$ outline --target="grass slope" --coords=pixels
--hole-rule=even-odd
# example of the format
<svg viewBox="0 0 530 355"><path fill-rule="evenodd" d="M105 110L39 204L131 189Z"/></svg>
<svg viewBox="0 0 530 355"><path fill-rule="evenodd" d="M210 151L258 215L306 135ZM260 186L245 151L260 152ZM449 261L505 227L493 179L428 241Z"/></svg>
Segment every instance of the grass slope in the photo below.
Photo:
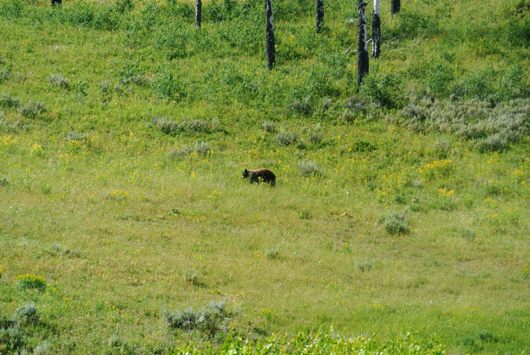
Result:
<svg viewBox="0 0 530 355"><path fill-rule="evenodd" d="M452 352L520 352L529 350L530 216L528 113L528 7L525 1L404 1L401 14L391 17L386 6L382 16L384 42L380 59L372 62L371 73L359 94L355 87L355 10L351 1L341 0L328 5L323 35L314 35L312 8L303 2L279 1L274 5L278 47L277 69L269 73L263 58L262 2L205 1L203 30L194 31L192 3L127 3L66 2L61 9L50 9L45 1L0 0L0 276L0 312L6 317L24 304L34 301L44 323L26 342L31 349L46 338L54 352L109 352L116 336L137 351L167 351L184 342L200 347L199 337L169 332L162 313L225 298L236 315L230 327L250 337L265 333L287 333L332 326L344 334L375 336L386 341L411 331L425 339L437 338ZM406 113L409 103L423 97L467 109L462 122L442 121L429 126L430 118L421 118L413 131ZM278 176L276 189L241 181L242 168L271 167ZM517 113L485 126L473 107L483 105ZM43 276L48 287L36 290L19 275ZM452 116L442 107L429 117Z"/></svg>

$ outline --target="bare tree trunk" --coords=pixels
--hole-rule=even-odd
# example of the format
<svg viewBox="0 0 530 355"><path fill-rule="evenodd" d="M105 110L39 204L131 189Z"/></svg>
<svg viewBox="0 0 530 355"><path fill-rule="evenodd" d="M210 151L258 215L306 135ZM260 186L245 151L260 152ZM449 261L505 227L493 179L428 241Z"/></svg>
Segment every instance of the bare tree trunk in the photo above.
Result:
<svg viewBox="0 0 530 355"><path fill-rule="evenodd" d="M196 0L195 3L195 26L197 29L201 28L202 12L202 0Z"/></svg>
<svg viewBox="0 0 530 355"><path fill-rule="evenodd" d="M398 13L400 10L400 0L391 0L391 13L394 14Z"/></svg>
<svg viewBox="0 0 530 355"><path fill-rule="evenodd" d="M273 18L272 5L271 0L265 0L266 8L266 49L268 61L268 67L271 71L275 64L275 44L274 33Z"/></svg>
<svg viewBox="0 0 530 355"><path fill-rule="evenodd" d="M374 0L374 12L372 24L372 56L377 59L380 55L381 37L381 30L380 7L380 0Z"/></svg>
<svg viewBox="0 0 530 355"><path fill-rule="evenodd" d="M321 32L321 29L324 17L324 0L316 0L316 32L319 33Z"/></svg>
<svg viewBox="0 0 530 355"><path fill-rule="evenodd" d="M359 88L362 84L363 78L369 71L369 60L367 39L366 20L365 9L366 11L366 0L358 0L358 48L357 52L358 56L358 72L357 83Z"/></svg>

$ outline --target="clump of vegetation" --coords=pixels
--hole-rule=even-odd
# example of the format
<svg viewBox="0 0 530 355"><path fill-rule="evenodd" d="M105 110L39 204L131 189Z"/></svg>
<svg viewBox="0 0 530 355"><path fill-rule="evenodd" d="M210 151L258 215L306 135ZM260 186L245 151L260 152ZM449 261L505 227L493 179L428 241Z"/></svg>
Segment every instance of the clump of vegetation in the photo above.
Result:
<svg viewBox="0 0 530 355"><path fill-rule="evenodd" d="M317 145L321 143L324 135L323 136L322 128L320 124L315 125L315 126L308 130L308 138L310 143L316 145Z"/></svg>
<svg viewBox="0 0 530 355"><path fill-rule="evenodd" d="M69 81L64 75L60 74L52 74L49 78L50 83L54 86L57 87L64 89L69 89L70 87L70 83Z"/></svg>
<svg viewBox="0 0 530 355"><path fill-rule="evenodd" d="M174 136L183 133L210 133L219 132L223 130L218 119L213 119L209 121L200 119L189 119L178 122L173 121L163 117L155 117L151 123L156 127L162 132L169 135Z"/></svg>
<svg viewBox="0 0 530 355"><path fill-rule="evenodd" d="M196 272L188 272L190 273L186 273L184 276L185 281L190 284L197 287L203 287L207 286L202 282Z"/></svg>
<svg viewBox="0 0 530 355"><path fill-rule="evenodd" d="M26 353L41 354L39 347L34 345L38 340L42 332L48 325L41 321L35 304L31 303L18 308L15 312L11 319L6 319L0 315L0 353L5 354L17 353L15 354Z"/></svg>
<svg viewBox="0 0 530 355"><path fill-rule="evenodd" d="M420 338L409 333L388 341L381 341L373 337L360 336L354 337L345 337L332 329L328 331L321 330L309 332L303 331L293 335L275 335L254 339L237 334L225 338L224 342L220 344L202 344L180 349L175 349L177 353L214 353L218 352L229 354L280 354L299 353L322 354L362 354L366 353L397 354L424 354L441 355L446 352L445 346L434 340Z"/></svg>
<svg viewBox="0 0 530 355"><path fill-rule="evenodd" d="M362 141L357 141L353 144L352 149L353 152L362 153L366 153L375 151L377 148L374 144L368 141L366 141L360 140Z"/></svg>
<svg viewBox="0 0 530 355"><path fill-rule="evenodd" d="M128 342L120 337L116 335L114 335L109 339L108 344L111 349L111 353L124 354L137 354L138 350L132 345Z"/></svg>
<svg viewBox="0 0 530 355"><path fill-rule="evenodd" d="M165 312L164 316L168 325L172 329L177 330L192 331L196 330L210 337L212 337L219 333L226 333L229 329L229 324L234 315L226 309L226 303L223 301L219 302L211 302L198 310L194 310L193 308L189 308L182 311L170 312Z"/></svg>
<svg viewBox="0 0 530 355"><path fill-rule="evenodd" d="M280 252L279 248L275 246L276 247L271 247L266 249L265 254L268 259L271 260L279 259L280 257Z"/></svg>
<svg viewBox="0 0 530 355"><path fill-rule="evenodd" d="M356 266L359 271L364 272L368 272L372 270L373 266L373 262L368 260L369 261L361 261L356 263Z"/></svg>
<svg viewBox="0 0 530 355"><path fill-rule="evenodd" d="M518 142L527 135L530 129L530 99L518 99L493 105L489 102L476 100L458 101L444 101L421 97L412 99L408 105L403 108L402 113L405 125L416 130L425 131L438 131L446 133L453 133L462 138L475 141L476 146L481 152L509 150L509 144Z"/></svg>
<svg viewBox="0 0 530 355"><path fill-rule="evenodd" d="M15 133L19 131L25 130L28 128L27 127L22 120L8 121L5 117L5 113L0 111L0 131L3 131L9 133Z"/></svg>
<svg viewBox="0 0 530 355"><path fill-rule="evenodd" d="M11 96L7 94L3 94L1 95L0 96L0 106L6 108L18 108L20 105L20 99Z"/></svg>
<svg viewBox="0 0 530 355"><path fill-rule="evenodd" d="M187 93L184 85L181 80L175 78L171 72L167 71L163 71L156 76L151 83L153 90L158 97L163 98L175 100L180 100L186 97Z"/></svg>
<svg viewBox="0 0 530 355"><path fill-rule="evenodd" d="M6 81L11 77L11 71L9 69L5 68L4 69L0 69L0 84L1 84Z"/></svg>
<svg viewBox="0 0 530 355"><path fill-rule="evenodd" d="M323 172L319 165L314 161L310 160L305 160L300 163L300 169L301 175L305 177L316 176L320 176L324 173Z"/></svg>
<svg viewBox="0 0 530 355"><path fill-rule="evenodd" d="M276 126L274 122L270 121L264 121L262 125L262 129L266 132L268 133L272 133L276 132Z"/></svg>
<svg viewBox="0 0 530 355"><path fill-rule="evenodd" d="M37 309L34 303L30 303L22 306L16 310L13 319L17 324L22 325L34 325L38 323L40 319L38 314Z"/></svg>
<svg viewBox="0 0 530 355"><path fill-rule="evenodd" d="M291 108L296 114L303 116L310 116L313 112L313 108L312 103L310 99L310 97L307 97L303 99L297 99L292 103Z"/></svg>
<svg viewBox="0 0 530 355"><path fill-rule="evenodd" d="M17 283L20 288L25 289L36 289L42 291L47 287L47 284L45 278L41 276L30 274L25 274L17 276Z"/></svg>
<svg viewBox="0 0 530 355"><path fill-rule="evenodd" d="M22 116L29 118L33 118L33 119L37 118L46 112L47 112L45 105L41 102L30 101L25 105L20 108L20 112Z"/></svg>
<svg viewBox="0 0 530 355"><path fill-rule="evenodd" d="M277 140L280 145L287 146L295 144L299 142L299 137L297 133L283 130L277 134Z"/></svg>
<svg viewBox="0 0 530 355"><path fill-rule="evenodd" d="M380 219L380 223L384 226L385 230L391 235L404 234L409 232L409 226L404 214L390 213L385 215Z"/></svg>
<svg viewBox="0 0 530 355"><path fill-rule="evenodd" d="M198 141L192 145L188 145L181 148L177 150L173 150L169 152L169 156L173 158L181 158L186 156L195 154L196 155L205 157L209 155L211 151L210 145L206 142Z"/></svg>

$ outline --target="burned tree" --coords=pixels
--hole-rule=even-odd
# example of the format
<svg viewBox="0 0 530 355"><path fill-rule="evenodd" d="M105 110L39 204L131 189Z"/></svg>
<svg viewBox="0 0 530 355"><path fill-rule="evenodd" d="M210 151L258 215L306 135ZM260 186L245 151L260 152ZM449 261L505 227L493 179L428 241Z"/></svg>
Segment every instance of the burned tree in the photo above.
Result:
<svg viewBox="0 0 530 355"><path fill-rule="evenodd" d="M324 0L316 0L316 32L319 33L321 32L321 29L324 17Z"/></svg>
<svg viewBox="0 0 530 355"><path fill-rule="evenodd" d="M372 24L372 56L377 59L380 55L381 37L381 30L380 7L380 0L374 0L374 12Z"/></svg>
<svg viewBox="0 0 530 355"><path fill-rule="evenodd" d="M366 8L366 0L358 0L358 47L357 51L358 61L358 70L357 83L359 88L362 83L363 78L369 71L369 64L368 45L367 41L366 18L365 12Z"/></svg>
<svg viewBox="0 0 530 355"><path fill-rule="evenodd" d="M265 0L266 24L266 50L268 61L268 67L271 71L275 64L275 44L274 33L273 18L272 5L271 0Z"/></svg>
<svg viewBox="0 0 530 355"><path fill-rule="evenodd" d="M400 0L391 0L391 13L394 14L398 13L400 10Z"/></svg>
<svg viewBox="0 0 530 355"><path fill-rule="evenodd" d="M202 0L196 0L195 3L195 26L197 29L201 28L202 12Z"/></svg>

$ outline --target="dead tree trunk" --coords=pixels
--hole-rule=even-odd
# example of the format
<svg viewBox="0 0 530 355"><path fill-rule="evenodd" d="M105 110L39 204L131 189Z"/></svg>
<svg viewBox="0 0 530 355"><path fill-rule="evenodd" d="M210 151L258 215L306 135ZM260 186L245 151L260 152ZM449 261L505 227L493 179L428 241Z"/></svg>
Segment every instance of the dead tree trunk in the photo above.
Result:
<svg viewBox="0 0 530 355"><path fill-rule="evenodd" d="M275 42L274 35L273 16L272 5L271 0L265 0L266 20L266 49L268 61L268 67L271 71L275 65Z"/></svg>
<svg viewBox="0 0 530 355"><path fill-rule="evenodd" d="M358 48L357 52L358 58L358 73L357 82L359 89L362 83L363 78L369 71L369 64L368 45L367 41L366 18L365 12L366 8L366 0L358 0Z"/></svg>
<svg viewBox="0 0 530 355"><path fill-rule="evenodd" d="M195 25L196 29L197 29L201 28L202 12L202 0L196 0L195 3Z"/></svg>
<svg viewBox="0 0 530 355"><path fill-rule="evenodd" d="M380 55L381 37L381 30L380 7L380 0L374 0L374 12L372 24L372 56L377 59Z"/></svg>
<svg viewBox="0 0 530 355"><path fill-rule="evenodd" d="M400 0L391 0L391 13L394 14L398 13L400 10Z"/></svg>
<svg viewBox="0 0 530 355"><path fill-rule="evenodd" d="M324 0L316 0L316 32L319 33L321 32L321 29L324 17Z"/></svg>

